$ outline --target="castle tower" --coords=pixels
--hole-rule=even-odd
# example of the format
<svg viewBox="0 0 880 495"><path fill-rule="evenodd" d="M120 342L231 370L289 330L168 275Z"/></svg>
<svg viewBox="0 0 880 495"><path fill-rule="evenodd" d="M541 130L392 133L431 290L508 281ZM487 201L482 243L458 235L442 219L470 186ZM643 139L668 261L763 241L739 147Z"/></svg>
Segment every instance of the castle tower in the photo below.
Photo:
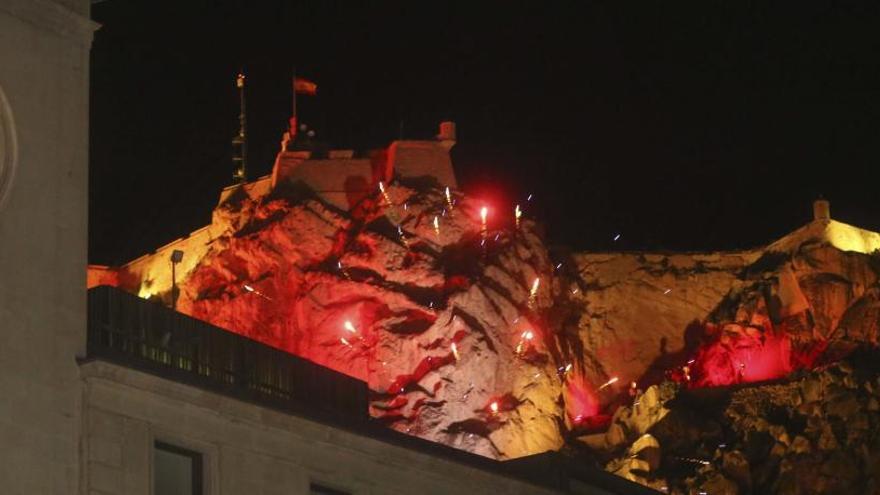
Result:
<svg viewBox="0 0 880 495"><path fill-rule="evenodd" d="M813 202L813 211L814 221L822 221L826 222L831 220L830 213L830 201L820 198Z"/></svg>

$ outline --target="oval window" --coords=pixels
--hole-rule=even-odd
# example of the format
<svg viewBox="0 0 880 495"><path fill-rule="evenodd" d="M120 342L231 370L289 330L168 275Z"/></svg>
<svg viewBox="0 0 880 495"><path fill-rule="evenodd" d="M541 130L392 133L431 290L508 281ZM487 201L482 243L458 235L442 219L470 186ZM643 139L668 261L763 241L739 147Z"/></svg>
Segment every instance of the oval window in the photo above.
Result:
<svg viewBox="0 0 880 495"><path fill-rule="evenodd" d="M11 110L2 88L0 88L0 208L2 208L5 200L9 192L13 178L16 165L16 146L17 146Z"/></svg>

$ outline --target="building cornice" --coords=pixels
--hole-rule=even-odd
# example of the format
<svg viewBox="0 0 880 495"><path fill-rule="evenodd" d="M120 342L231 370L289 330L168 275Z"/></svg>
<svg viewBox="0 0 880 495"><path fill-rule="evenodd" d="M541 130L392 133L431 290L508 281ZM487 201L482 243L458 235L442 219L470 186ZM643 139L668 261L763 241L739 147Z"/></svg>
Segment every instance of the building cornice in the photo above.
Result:
<svg viewBox="0 0 880 495"><path fill-rule="evenodd" d="M0 4L0 12L4 12L38 28L46 30L66 38L78 41L87 46L91 43L93 32L101 26L87 17L51 0L3 0Z"/></svg>

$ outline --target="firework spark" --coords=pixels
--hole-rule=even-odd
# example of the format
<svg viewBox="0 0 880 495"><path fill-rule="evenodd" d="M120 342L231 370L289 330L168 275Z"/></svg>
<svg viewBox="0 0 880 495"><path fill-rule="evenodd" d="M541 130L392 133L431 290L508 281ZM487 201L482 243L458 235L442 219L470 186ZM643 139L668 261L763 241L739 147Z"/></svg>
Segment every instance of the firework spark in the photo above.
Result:
<svg viewBox="0 0 880 495"><path fill-rule="evenodd" d="M598 388L598 390L601 390L617 382L619 378L615 376L610 379Z"/></svg>

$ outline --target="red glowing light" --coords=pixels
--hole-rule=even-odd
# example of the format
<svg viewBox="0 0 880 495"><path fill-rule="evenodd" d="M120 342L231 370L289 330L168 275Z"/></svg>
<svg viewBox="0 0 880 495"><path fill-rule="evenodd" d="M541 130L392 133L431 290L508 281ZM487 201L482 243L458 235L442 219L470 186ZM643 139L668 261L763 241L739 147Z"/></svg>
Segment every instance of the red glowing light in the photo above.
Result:
<svg viewBox="0 0 880 495"><path fill-rule="evenodd" d="M585 419L593 417L597 415L599 411L599 402L591 386L583 375L579 374L573 374L564 384L563 392L566 414L570 423L575 424L582 423Z"/></svg>
<svg viewBox="0 0 880 495"><path fill-rule="evenodd" d="M783 377L793 371L791 340L783 330L774 331L768 323L765 328L747 327L732 325L719 329L710 326L707 331L715 334L713 340L699 348L694 358L688 361L688 365L682 368L684 381L691 381L692 387L723 386L746 382L759 382ZM808 366L812 363L804 363Z"/></svg>

